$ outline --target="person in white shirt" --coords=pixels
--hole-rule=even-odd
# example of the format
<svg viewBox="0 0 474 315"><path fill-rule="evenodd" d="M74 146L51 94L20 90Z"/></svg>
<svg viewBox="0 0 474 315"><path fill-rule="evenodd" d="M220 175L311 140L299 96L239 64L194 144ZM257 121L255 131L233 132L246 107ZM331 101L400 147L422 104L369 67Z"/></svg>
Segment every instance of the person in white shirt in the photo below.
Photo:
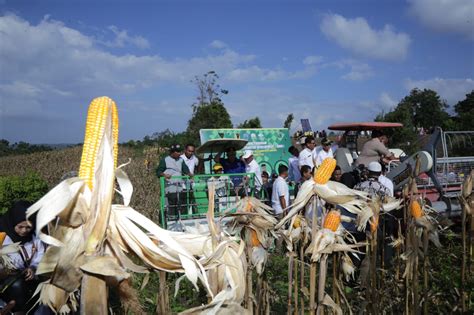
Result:
<svg viewBox="0 0 474 315"><path fill-rule="evenodd" d="M333 152L331 148L332 141L328 140L327 138L323 138L321 143L322 145L322 150L319 151L316 158L316 167L318 167L322 164L323 160L329 157L333 158L332 157L334 156Z"/></svg>
<svg viewBox="0 0 474 315"><path fill-rule="evenodd" d="M259 192L262 186L263 181L261 175L261 169L259 165L255 160L253 154L254 153L250 150L246 150L243 155L242 158L244 161L246 166L245 168L245 172L247 173L251 173L255 174L254 181L255 189L257 193Z"/></svg>
<svg viewBox="0 0 474 315"><path fill-rule="evenodd" d="M299 165L299 152L297 148L291 145L288 151L292 156L291 156L288 161L289 169L289 176L288 174L289 181L296 183L300 182L301 175Z"/></svg>
<svg viewBox="0 0 474 315"><path fill-rule="evenodd" d="M303 165L307 165L311 167L311 169L313 169L315 165L315 153L314 149L316 145L315 138L311 136L307 136L305 140L305 149L302 150L299 154L299 166L300 170Z"/></svg>
<svg viewBox="0 0 474 315"><path fill-rule="evenodd" d="M274 181L272 191L272 206L274 210L275 216L279 219L283 218L284 214L284 210L289 206L289 188L286 180L288 176L288 167L284 165L280 165L278 168L278 172L279 174L278 178Z"/></svg>
<svg viewBox="0 0 474 315"><path fill-rule="evenodd" d="M380 176L378 177L378 181L386 187L389 191L389 196L393 197L394 195L394 187L393 183L389 178L385 176L386 174L386 166L383 164L381 164L382 172Z"/></svg>
<svg viewBox="0 0 474 315"><path fill-rule="evenodd" d="M195 145L193 144L186 144L184 152L180 157L183 159L189 170L189 173L191 176L194 175L199 163L199 159L195 156Z"/></svg>

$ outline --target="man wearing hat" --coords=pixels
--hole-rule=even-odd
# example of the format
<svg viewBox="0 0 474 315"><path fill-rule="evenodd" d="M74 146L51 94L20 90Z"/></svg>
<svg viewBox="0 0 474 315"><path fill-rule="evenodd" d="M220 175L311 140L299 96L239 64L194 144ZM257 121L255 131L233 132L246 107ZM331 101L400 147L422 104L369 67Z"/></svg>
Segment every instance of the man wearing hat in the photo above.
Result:
<svg viewBox="0 0 474 315"><path fill-rule="evenodd" d="M327 157L333 158L334 155L332 150L331 147L332 141L326 138L323 138L321 142L322 148L318 153L316 157L316 167L319 167L322 163L324 159L329 158Z"/></svg>
<svg viewBox="0 0 474 315"><path fill-rule="evenodd" d="M380 183L378 179L382 171L382 167L380 163L375 161L369 163L368 168L368 179L356 185L354 189L367 192L371 197L378 196L383 199L386 196L390 196L390 192L388 188L381 183Z"/></svg>
<svg viewBox="0 0 474 315"><path fill-rule="evenodd" d="M263 181L262 182L261 170L259 165L255 160L253 156L253 151L251 150L245 150L243 155L242 158L244 161L246 166L245 168L245 172L248 173L252 173L256 176L254 176L254 180L255 188L257 193L260 191Z"/></svg>
<svg viewBox="0 0 474 315"><path fill-rule="evenodd" d="M183 148L178 144L173 144L170 148L169 155L161 160L156 170L157 177L165 177L165 193L168 200L169 214L173 216L184 213L185 209L182 205L186 203L186 193L183 191L185 182L181 179L173 178L171 177L177 176L190 175L189 169L184 161L180 156Z"/></svg>

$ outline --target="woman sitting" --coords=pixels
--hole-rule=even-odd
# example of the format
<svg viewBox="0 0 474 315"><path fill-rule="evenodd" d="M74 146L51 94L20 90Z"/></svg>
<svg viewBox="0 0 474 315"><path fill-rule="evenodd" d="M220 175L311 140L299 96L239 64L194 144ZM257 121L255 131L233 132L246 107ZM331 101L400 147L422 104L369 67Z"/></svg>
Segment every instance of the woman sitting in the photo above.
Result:
<svg viewBox="0 0 474 315"><path fill-rule="evenodd" d="M11 305L15 303L13 311L19 314L28 311L31 306L27 303L32 296L38 284L38 280L35 271L45 251L45 245L34 235L34 226L33 222L26 219L26 210L32 204L26 201L17 201L4 215L0 217L0 233L4 238L1 245L5 246L17 243L19 244L19 251L10 254L2 260L4 263L0 265L0 298Z"/></svg>

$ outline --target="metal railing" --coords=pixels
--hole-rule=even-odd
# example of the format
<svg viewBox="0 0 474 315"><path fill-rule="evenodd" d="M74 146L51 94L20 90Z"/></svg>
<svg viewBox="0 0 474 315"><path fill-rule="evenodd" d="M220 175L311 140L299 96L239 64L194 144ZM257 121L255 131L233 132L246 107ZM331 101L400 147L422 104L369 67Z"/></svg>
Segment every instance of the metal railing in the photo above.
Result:
<svg viewBox="0 0 474 315"><path fill-rule="evenodd" d="M169 180L160 176L160 217L162 225L166 228L170 221L176 221L192 219L199 219L206 216L210 202L214 202L214 207L216 216L220 215L224 212L230 212L234 210L236 204L242 196L253 196L255 192L255 175L252 173L241 173L237 174L222 174L186 176L173 176ZM209 183L213 183L215 187L215 193L214 200L209 200Z"/></svg>

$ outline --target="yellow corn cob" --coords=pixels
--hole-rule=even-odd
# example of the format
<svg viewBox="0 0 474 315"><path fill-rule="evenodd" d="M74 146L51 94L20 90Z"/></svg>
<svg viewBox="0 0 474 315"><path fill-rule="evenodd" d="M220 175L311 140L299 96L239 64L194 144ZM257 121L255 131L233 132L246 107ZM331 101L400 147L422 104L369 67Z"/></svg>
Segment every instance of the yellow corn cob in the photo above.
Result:
<svg viewBox="0 0 474 315"><path fill-rule="evenodd" d="M325 218L323 226L324 228L332 230L334 232L337 230L341 221L341 215L339 211L335 210L330 210L332 211L329 211Z"/></svg>
<svg viewBox="0 0 474 315"><path fill-rule="evenodd" d="M255 230L251 229L251 243L252 247L257 247L261 245L261 244L259 240L257 234Z"/></svg>
<svg viewBox="0 0 474 315"><path fill-rule="evenodd" d="M410 205L410 212L412 216L416 219L417 219L423 216L424 215L424 211L422 209L420 204L417 200L413 200Z"/></svg>
<svg viewBox="0 0 474 315"><path fill-rule="evenodd" d="M87 119L85 136L81 161L79 172L79 177L85 181L92 191L94 184L94 179L95 165L97 154L104 131L105 124L108 115L112 114L112 122L114 146L114 165L116 168L118 149L118 117L116 104L112 99L105 97L94 98L89 107Z"/></svg>
<svg viewBox="0 0 474 315"><path fill-rule="evenodd" d="M378 227L379 221L379 214L376 214L371 218L369 222L370 226L370 229L372 233L375 233Z"/></svg>
<svg viewBox="0 0 474 315"><path fill-rule="evenodd" d="M251 212L252 208L252 203L249 201L248 200L245 210L245 212Z"/></svg>
<svg viewBox="0 0 474 315"><path fill-rule="evenodd" d="M316 171L314 175L314 181L318 184L326 184L329 180L336 166L337 161L333 158L325 158L322 163Z"/></svg>
<svg viewBox="0 0 474 315"><path fill-rule="evenodd" d="M6 233L4 232L0 232L0 246L2 245L6 237Z"/></svg>
<svg viewBox="0 0 474 315"><path fill-rule="evenodd" d="M293 224L293 228L297 228L301 226L301 219L299 215L297 216L296 217Z"/></svg>

